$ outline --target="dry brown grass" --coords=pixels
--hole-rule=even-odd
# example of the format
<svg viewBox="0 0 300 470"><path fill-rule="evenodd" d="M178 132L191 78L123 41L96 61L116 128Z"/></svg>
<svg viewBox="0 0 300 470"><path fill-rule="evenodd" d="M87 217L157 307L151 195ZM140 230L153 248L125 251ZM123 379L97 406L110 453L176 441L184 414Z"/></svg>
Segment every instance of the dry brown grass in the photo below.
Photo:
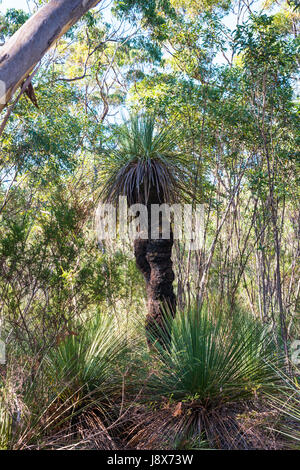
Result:
<svg viewBox="0 0 300 470"><path fill-rule="evenodd" d="M275 430L275 426L281 418L277 411L270 409L260 403L252 404L248 403L220 407L219 409L208 410L188 403L179 405L177 404L168 405L158 410L141 407L136 409L131 417L131 422L129 426L127 440L129 448L143 450L166 450L200 448L235 450L250 450L254 449L263 450L275 450L287 448L286 440Z"/></svg>

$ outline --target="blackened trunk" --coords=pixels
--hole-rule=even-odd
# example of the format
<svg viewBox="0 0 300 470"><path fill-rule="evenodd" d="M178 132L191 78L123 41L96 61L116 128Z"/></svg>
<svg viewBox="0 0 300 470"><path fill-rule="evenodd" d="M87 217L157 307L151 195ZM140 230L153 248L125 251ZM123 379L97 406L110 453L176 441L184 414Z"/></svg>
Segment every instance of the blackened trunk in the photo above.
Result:
<svg viewBox="0 0 300 470"><path fill-rule="evenodd" d="M146 257L147 253L147 251L148 239L136 239L134 242L134 252L136 261L136 265L143 275L146 282L147 286L149 282L150 281L151 269Z"/></svg>
<svg viewBox="0 0 300 470"><path fill-rule="evenodd" d="M151 204L148 200L148 239L137 239L134 243L134 247L137 266L145 278L146 284L148 303L148 313L146 319L146 332L148 344L150 348L157 340L163 347L167 347L170 340L170 323L165 321L165 315L174 317L176 312L176 299L173 288L174 275L171 257L173 244L173 235L170 229L170 239L155 239L151 238ZM152 197L152 203L158 204L157 198Z"/></svg>
<svg viewBox="0 0 300 470"><path fill-rule="evenodd" d="M146 257L151 270L150 279L147 285L148 307L148 314L146 320L146 326L147 340L149 345L157 340L164 346L168 345L170 340L169 321L166 322L165 315L171 316L175 317L176 307L176 299L173 288L174 275L171 258L173 242L173 238L169 239L150 239L147 248L147 253Z"/></svg>

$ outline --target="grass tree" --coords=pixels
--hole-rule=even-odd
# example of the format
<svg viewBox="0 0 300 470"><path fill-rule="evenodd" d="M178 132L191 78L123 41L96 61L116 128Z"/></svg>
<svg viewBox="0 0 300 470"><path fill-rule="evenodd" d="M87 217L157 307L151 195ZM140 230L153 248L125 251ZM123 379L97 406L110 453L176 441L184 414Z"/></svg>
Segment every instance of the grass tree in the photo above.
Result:
<svg viewBox="0 0 300 470"><path fill-rule="evenodd" d="M144 204L147 208L148 220L147 233L143 233L142 228L138 233L138 237L134 241L134 249L137 266L142 273L146 283L148 302L148 314L146 320L147 339L149 344L154 340L162 341L161 331L165 331L164 312L169 311L174 318L176 310L176 299L173 287L174 275L171 258L173 242L173 233L171 227L169 238L162 238L162 223L160 219L158 230L159 237L153 237L151 231L153 220L151 209L154 205L168 204L180 199L180 194L183 190L186 164L177 148L178 144L178 130L168 127L160 130L155 126L155 116L142 114L133 116L118 129L115 148L105 152L103 167L104 185L102 193L102 200L117 204L120 196L126 196L128 205L137 204Z"/></svg>
<svg viewBox="0 0 300 470"><path fill-rule="evenodd" d="M195 307L182 311L178 311L175 319L166 318L166 322L172 322L171 342L167 350L158 345L152 356L151 373L144 394L147 403L151 403L151 408L146 407L138 425L133 428L131 444L146 449L150 441L152 448L172 449L177 448L199 448L204 445L211 448L234 449L270 448L272 438L267 429L263 430L256 427L256 433L250 428L243 426L243 421L249 412L249 419L255 417L257 408L267 413L268 408L282 392L285 385L279 372L283 364L283 359L268 328L238 309L231 318L225 311L212 309L211 312L205 303L201 309ZM295 417L295 405L292 413ZM254 427L255 418L251 423Z"/></svg>

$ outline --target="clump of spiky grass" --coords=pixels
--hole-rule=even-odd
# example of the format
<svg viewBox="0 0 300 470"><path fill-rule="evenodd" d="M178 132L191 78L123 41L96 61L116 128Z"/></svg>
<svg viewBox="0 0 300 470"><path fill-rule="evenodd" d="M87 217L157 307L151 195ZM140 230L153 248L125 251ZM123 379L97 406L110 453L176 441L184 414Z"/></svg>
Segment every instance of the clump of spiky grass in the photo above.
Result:
<svg viewBox="0 0 300 470"><path fill-rule="evenodd" d="M151 384L151 391L155 397L172 395L173 400L184 400L188 397L201 404L210 407L230 402L252 398L262 392L271 392L277 390L279 379L273 369L272 364L278 361L278 355L271 337L267 329L252 319L238 314L233 318L220 314L214 317L205 309L200 310L195 309L188 312L179 312L171 326L172 338L170 348L167 352L157 344L157 359L159 367L152 377Z"/></svg>
<svg viewBox="0 0 300 470"><path fill-rule="evenodd" d="M75 325L73 334L66 337L58 338L57 342L45 356L40 359L38 368L33 376L28 376L25 365L23 371L19 370L14 372L24 377L21 389L18 391L19 419L15 427L13 437L9 439L9 448L16 449L73 448L93 448L112 449L116 447L108 429L113 429L114 421L118 419L124 386L124 377L127 365L128 337L117 330L113 318L99 313L91 319Z"/></svg>
<svg viewBox="0 0 300 470"><path fill-rule="evenodd" d="M169 331L172 331L171 343L167 351L158 344L153 354L155 358L154 367L147 387L148 399L156 411L156 418L148 416L143 425L136 427L133 441L141 440L154 442L156 438L170 447L171 440L181 442L198 440L199 444L206 439L212 447L225 448L247 448L247 440L241 431L237 417L246 404L257 400L266 393L276 394L282 381L274 371L274 363L280 366L281 362L268 331L254 320L236 313L233 318L220 314L212 316L206 308L201 310L193 309L187 312L178 312L174 321L167 319Z"/></svg>
<svg viewBox="0 0 300 470"><path fill-rule="evenodd" d="M73 396L76 401L81 400L89 395L97 400L98 405L107 405L122 393L122 371L126 366L126 356L128 352L128 338L116 331L115 320L107 315L98 314L86 322L80 333L71 335L66 338L50 351L46 358L47 370L50 381L66 387L58 395L62 402Z"/></svg>

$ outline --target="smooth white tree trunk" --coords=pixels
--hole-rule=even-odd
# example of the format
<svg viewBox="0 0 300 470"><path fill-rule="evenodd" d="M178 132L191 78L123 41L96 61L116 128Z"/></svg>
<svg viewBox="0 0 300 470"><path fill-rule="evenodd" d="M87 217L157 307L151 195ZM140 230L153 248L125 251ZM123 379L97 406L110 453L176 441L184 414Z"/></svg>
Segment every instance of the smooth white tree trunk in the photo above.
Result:
<svg viewBox="0 0 300 470"><path fill-rule="evenodd" d="M96 6L101 0L51 0L45 5L22 26L7 42L4 46L0 47L0 112L10 100L16 90L28 76L50 47L65 33L90 9Z"/></svg>

